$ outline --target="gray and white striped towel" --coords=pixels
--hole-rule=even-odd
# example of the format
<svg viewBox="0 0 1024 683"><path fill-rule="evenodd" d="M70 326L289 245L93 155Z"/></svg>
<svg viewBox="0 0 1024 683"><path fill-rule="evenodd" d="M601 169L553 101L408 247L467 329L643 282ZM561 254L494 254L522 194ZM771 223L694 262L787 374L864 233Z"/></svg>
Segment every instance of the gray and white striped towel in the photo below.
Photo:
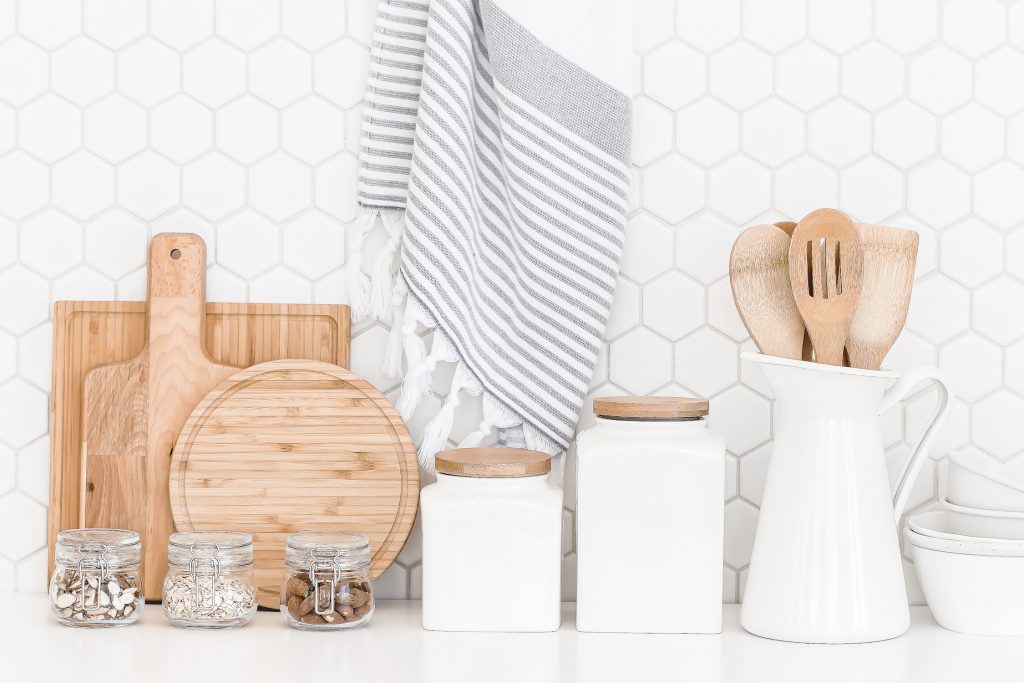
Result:
<svg viewBox="0 0 1024 683"><path fill-rule="evenodd" d="M384 371L404 378L398 409L407 420L431 388L431 374L439 362L457 363L451 389L420 440L420 460L429 471L435 452L445 447L462 393L483 394L484 420L459 446L475 446L494 430L520 426L527 446L557 454L570 443L594 368L613 295L622 248L629 187L629 146L631 134L631 4L624 0L380 0L368 80L360 157L360 218L350 232L350 295L356 318L369 316L392 323ZM380 217L390 237L370 259L365 239ZM417 331L420 325L435 330L429 352ZM401 250L399 277L395 271L395 256Z"/></svg>

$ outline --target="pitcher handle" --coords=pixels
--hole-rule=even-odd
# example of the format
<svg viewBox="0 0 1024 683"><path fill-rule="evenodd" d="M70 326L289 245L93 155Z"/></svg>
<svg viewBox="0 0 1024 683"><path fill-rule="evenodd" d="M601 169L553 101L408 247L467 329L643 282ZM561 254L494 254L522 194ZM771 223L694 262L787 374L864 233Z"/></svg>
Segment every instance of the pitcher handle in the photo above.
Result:
<svg viewBox="0 0 1024 683"><path fill-rule="evenodd" d="M947 375L935 367L920 367L911 370L904 375L884 394L879 412L882 413L900 403L913 391L926 381L934 382L940 394L937 407L903 467L897 482L893 499L895 518L898 525L908 501L913 486L927 457L938 430L948 415L955 395Z"/></svg>

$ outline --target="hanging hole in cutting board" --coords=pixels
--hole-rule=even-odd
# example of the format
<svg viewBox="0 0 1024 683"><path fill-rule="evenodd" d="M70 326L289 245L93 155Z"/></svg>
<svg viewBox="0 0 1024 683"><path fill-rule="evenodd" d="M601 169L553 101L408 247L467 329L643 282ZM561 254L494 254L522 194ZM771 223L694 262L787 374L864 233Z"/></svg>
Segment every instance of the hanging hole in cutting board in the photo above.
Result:
<svg viewBox="0 0 1024 683"><path fill-rule="evenodd" d="M180 259L181 255L181 250L177 248L173 249L172 249L170 253L170 257L174 260L176 260Z"/></svg>

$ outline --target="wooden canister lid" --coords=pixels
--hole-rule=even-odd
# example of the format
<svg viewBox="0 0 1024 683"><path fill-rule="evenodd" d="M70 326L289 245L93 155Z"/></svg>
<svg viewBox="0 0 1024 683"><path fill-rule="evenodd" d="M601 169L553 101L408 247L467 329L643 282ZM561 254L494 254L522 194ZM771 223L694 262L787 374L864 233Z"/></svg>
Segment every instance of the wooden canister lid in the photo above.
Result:
<svg viewBox="0 0 1024 683"><path fill-rule="evenodd" d="M707 400L689 397L635 396L614 396L594 399L593 406L595 414L602 417L641 420L666 420L702 417L709 413L709 405Z"/></svg>
<svg viewBox="0 0 1024 683"><path fill-rule="evenodd" d="M465 448L442 451L435 456L436 471L440 473L457 476L505 478L535 476L546 474L551 470L551 456L543 452L525 449L489 447L490 448Z"/></svg>

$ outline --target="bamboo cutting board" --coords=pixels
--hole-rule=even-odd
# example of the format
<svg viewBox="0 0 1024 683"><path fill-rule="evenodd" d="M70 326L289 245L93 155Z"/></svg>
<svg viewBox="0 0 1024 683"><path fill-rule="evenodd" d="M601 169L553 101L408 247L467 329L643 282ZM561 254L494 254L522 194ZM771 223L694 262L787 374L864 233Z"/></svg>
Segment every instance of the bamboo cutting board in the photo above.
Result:
<svg viewBox="0 0 1024 683"><path fill-rule="evenodd" d="M189 417L174 448L169 483L170 503L178 530L250 531L254 537L255 571L260 606L278 609L287 536L297 530L363 532L370 538L372 578L378 578L392 563L406 542L416 514L419 489L417 455L406 426L386 398L364 380L337 365L313 361L280 360L263 363L234 374L204 397Z"/></svg>
<svg viewBox="0 0 1024 683"><path fill-rule="evenodd" d="M84 488L89 488L83 473L82 440L82 398L85 375L98 366L131 359L142 353L146 342L147 303L143 302L95 302L61 301L54 305L53 385L51 395L51 462L49 516L49 566L53 566L53 540L59 530L86 525ZM211 358L219 363L242 367L277 358L300 357L347 365L349 361L349 311L347 306L330 304L240 304L212 303L205 305L205 347ZM151 598L160 595L149 591Z"/></svg>
<svg viewBox="0 0 1024 683"><path fill-rule="evenodd" d="M166 568L167 538L174 530L167 493L169 455L179 431L194 406L208 391L237 370L234 366L212 360L204 349L206 245L196 235L160 234L151 243L149 256L147 342L141 353L133 359L94 368L85 377L82 402L83 516L86 527L124 528L138 531L142 539L144 592L151 600L160 593Z"/></svg>

